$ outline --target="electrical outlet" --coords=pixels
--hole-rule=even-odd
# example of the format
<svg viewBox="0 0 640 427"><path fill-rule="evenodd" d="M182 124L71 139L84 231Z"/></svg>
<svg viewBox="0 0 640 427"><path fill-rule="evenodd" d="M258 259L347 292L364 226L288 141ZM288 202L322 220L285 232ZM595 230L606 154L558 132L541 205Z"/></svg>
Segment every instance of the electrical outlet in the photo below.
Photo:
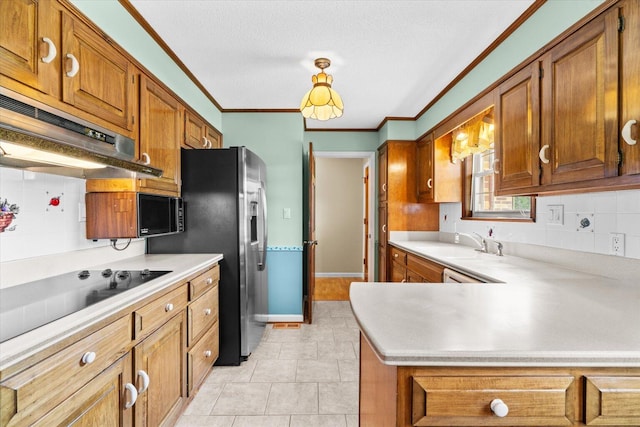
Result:
<svg viewBox="0 0 640 427"><path fill-rule="evenodd" d="M610 254L618 256L624 256L625 252L625 237L624 233L609 233L610 239Z"/></svg>

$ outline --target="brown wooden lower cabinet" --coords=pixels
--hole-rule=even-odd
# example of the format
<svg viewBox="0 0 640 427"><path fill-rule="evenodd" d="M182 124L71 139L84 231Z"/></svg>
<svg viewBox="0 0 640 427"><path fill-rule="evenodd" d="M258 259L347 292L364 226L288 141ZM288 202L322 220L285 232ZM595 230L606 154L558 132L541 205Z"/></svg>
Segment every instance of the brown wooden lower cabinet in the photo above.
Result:
<svg viewBox="0 0 640 427"><path fill-rule="evenodd" d="M438 263L405 251L389 244L389 257L390 261L389 268L390 270L388 276L391 282L439 283L441 283L443 279L442 275L444 270L444 266Z"/></svg>
<svg viewBox="0 0 640 427"><path fill-rule="evenodd" d="M640 426L640 368L520 367L428 367L394 366L382 364L366 339L361 334L360 369L360 427L478 426L588 426ZM505 416L499 417L491 410L491 403L499 398L508 410Z"/></svg>

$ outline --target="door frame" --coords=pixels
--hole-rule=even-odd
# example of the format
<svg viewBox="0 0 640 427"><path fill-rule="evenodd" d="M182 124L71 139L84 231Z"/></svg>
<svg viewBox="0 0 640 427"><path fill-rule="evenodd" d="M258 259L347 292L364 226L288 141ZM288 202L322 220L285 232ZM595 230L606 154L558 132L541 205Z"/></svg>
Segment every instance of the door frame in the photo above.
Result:
<svg viewBox="0 0 640 427"><path fill-rule="evenodd" d="M369 199L369 207L368 239L367 257L368 261L367 276L371 282L375 276L375 254L374 250L375 234L375 216L374 207L376 198L375 190L377 185L372 185L371 181L368 187ZM313 154L315 158L352 158L365 160L363 167L369 166L369 179L377 176L376 167L376 151L347 151L343 152L329 151L318 151L314 149ZM363 197L363 205L365 203Z"/></svg>

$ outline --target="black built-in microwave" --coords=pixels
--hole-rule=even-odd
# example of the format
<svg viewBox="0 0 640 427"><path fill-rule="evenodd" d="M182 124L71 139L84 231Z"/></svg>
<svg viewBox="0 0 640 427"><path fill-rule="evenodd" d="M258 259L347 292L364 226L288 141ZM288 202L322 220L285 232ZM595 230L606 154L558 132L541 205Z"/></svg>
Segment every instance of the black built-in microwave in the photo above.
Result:
<svg viewBox="0 0 640 427"><path fill-rule="evenodd" d="M183 202L182 198L139 193L137 195L137 208L138 216L137 220L139 237L148 237L176 233L184 231L184 213Z"/></svg>

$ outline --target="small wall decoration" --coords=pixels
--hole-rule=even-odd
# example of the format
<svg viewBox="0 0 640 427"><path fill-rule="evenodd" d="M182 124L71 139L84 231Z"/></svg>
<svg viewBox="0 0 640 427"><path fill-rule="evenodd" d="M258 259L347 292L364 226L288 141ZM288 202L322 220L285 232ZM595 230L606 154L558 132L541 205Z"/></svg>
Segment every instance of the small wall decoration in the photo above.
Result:
<svg viewBox="0 0 640 427"><path fill-rule="evenodd" d="M19 212L19 205L9 203L5 197L4 202L0 197L0 232L9 231L14 231L16 227L15 224L13 227L9 227L16 216Z"/></svg>

